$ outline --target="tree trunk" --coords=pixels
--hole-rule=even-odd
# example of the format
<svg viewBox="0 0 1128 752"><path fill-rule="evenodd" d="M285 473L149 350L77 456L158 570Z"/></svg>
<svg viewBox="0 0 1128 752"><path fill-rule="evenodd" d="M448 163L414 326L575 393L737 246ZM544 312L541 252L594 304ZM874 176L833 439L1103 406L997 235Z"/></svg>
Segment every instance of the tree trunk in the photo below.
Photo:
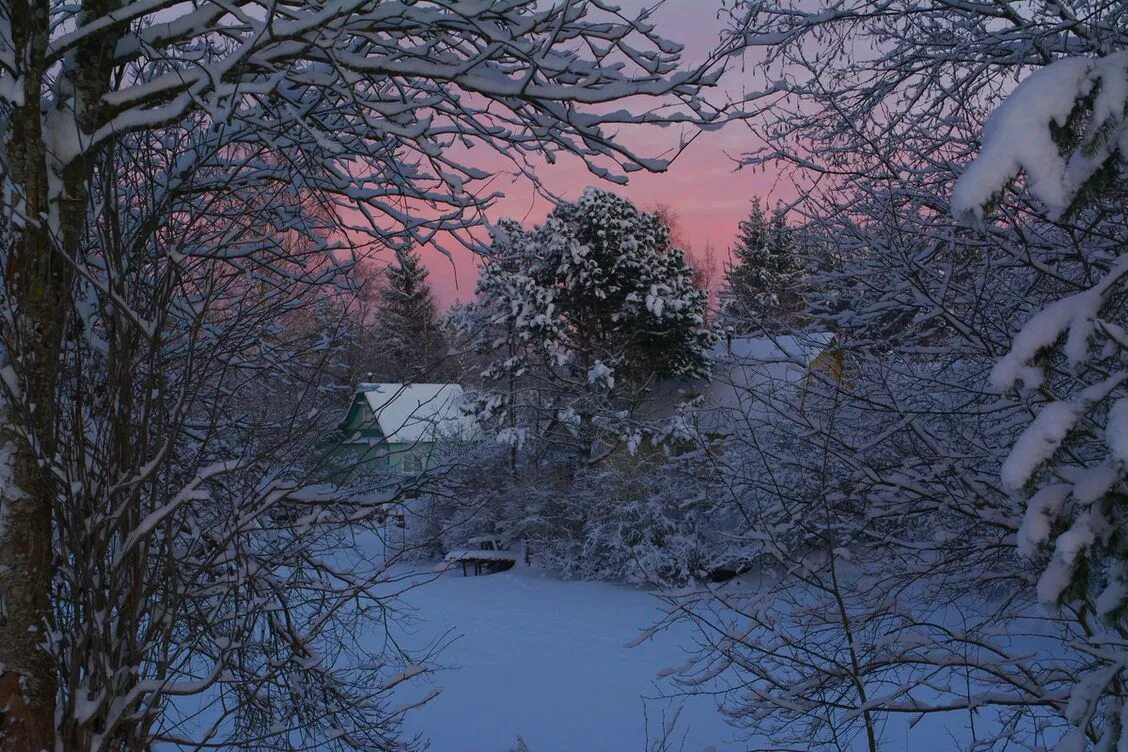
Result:
<svg viewBox="0 0 1128 752"><path fill-rule="evenodd" d="M5 485L0 491L0 752L34 752L55 747L57 676L54 656L44 643L52 623L51 589L54 575L53 520L58 492L55 476L45 458L55 458L57 443L58 392L63 341L71 318L73 269L66 254L77 254L84 224L90 162L82 158L64 166L56 166L62 189L57 195L50 192L42 102L49 23L48 3L38 0L15 0L10 7L12 36L24 89L24 105L11 111L6 149L9 185L15 191L4 211L10 243L3 273L3 293L12 314L6 366L17 383L23 399L0 407L0 479ZM113 32L79 45L69 76L74 94L71 104L78 127L91 132L112 65ZM115 0L88 0L83 9L93 18L103 14ZM48 219L53 214L59 222L54 228Z"/></svg>
<svg viewBox="0 0 1128 752"><path fill-rule="evenodd" d="M44 645L52 615L50 593L52 578L52 487L38 461L39 452L49 457L55 419L55 391L59 351L66 308L61 305L62 284L67 276L54 252L44 219L48 209L48 187L40 94L47 37L47 2L14 2L11 25L18 59L22 56L25 105L11 113L11 140L6 144L10 184L23 195L23 210L9 211L7 219L23 225L8 228L12 241L4 271L4 291L14 312L11 337L16 346L6 355L25 398L20 404L5 404L0 441L0 459L6 463L5 486L0 492L0 717L0 752L33 752L54 748L56 676L53 658Z"/></svg>
<svg viewBox="0 0 1128 752"><path fill-rule="evenodd" d="M26 51L24 76L26 105L11 114L11 138L7 145L11 184L24 195L24 211L14 212L25 227L9 228L12 240L5 272L5 292L16 315L11 333L18 347L6 355L25 395L24 405L34 406L33 412L25 412L20 405L6 405L0 444L9 466L6 487L2 489L0 527L0 738L0 752L50 750L54 745L55 667L52 655L44 649L45 630L51 623L52 542L52 490L38 462L33 442L51 436L54 422L54 393L62 328L59 284L61 275L42 219L47 210L46 156L43 138L43 121L39 111L39 91L46 40L46 3L17 2L12 10L12 31L18 51ZM39 450L50 452L50 445L40 443Z"/></svg>
<svg viewBox="0 0 1128 752"><path fill-rule="evenodd" d="M5 440L6 447L13 449L11 483L3 491L3 529L0 533L0 597L3 607L0 622L0 752L35 752L53 749L56 676L53 655L43 648L44 629L51 621L50 589L52 577L50 497L42 482L34 459L25 442Z"/></svg>

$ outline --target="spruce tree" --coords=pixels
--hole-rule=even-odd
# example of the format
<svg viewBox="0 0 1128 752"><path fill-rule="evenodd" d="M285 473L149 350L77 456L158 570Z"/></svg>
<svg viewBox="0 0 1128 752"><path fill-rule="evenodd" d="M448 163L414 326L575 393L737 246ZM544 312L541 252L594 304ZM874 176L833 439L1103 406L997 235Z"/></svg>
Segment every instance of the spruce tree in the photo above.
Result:
<svg viewBox="0 0 1128 752"><path fill-rule="evenodd" d="M429 273L414 248L397 251L397 259L387 266L377 296L374 318L376 332L372 366L370 378L395 383L441 381L449 376L445 361L447 345L427 278Z"/></svg>
<svg viewBox="0 0 1128 752"><path fill-rule="evenodd" d="M748 217L739 223L736 242L731 252L733 258L725 267L725 285L721 295L722 323L736 331L745 332L776 329L780 324L794 324L803 304L801 295L804 267L799 255L798 243L781 210L776 210L769 219L758 198L753 200Z"/></svg>

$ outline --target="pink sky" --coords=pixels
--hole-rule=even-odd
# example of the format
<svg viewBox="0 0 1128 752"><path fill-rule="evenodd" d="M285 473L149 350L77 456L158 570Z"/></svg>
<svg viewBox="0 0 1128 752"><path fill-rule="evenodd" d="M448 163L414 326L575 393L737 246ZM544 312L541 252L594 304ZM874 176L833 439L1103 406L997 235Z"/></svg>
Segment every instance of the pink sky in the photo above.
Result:
<svg viewBox="0 0 1128 752"><path fill-rule="evenodd" d="M569 200L577 197L588 184L619 192L647 211L663 205L674 211L681 240L696 257L711 246L719 270L737 230L737 224L747 213L750 201L757 196L769 200L794 196L789 186L780 186L774 175L748 169L737 171L734 157L757 146L746 125L735 123L719 131L702 133L663 174L635 173L626 186L617 186L592 176L578 161L565 161L538 174L547 189ZM716 19L717 0L671 0L656 15L656 27L665 36L686 45L685 60L691 63L705 54L716 42L721 23ZM427 247L421 254L431 271L430 281L437 300L443 307L473 298L478 260L468 252L455 253L453 260ZM530 225L541 221L552 206L536 195L530 186L516 183L504 189L506 196L495 205L489 219L511 217ZM656 143L653 149L646 149L636 140L630 142L646 156L659 156L663 144L676 134L662 132L644 140ZM753 82L740 70L731 70L724 82L726 90L734 93ZM642 5L641 0L623 2L628 7Z"/></svg>

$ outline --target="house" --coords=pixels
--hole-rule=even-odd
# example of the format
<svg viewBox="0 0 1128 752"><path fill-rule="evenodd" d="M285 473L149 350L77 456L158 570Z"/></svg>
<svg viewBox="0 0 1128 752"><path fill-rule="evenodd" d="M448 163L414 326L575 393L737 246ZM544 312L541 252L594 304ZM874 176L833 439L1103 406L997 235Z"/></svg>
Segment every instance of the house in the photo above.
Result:
<svg viewBox="0 0 1128 752"><path fill-rule="evenodd" d="M339 435L332 451L332 463L335 478L341 480L362 471L384 471L407 475L418 474L437 465L441 442L470 438L473 430L473 420L462 412L463 389L458 384L424 384L364 383L359 386L347 414L339 426Z"/></svg>
<svg viewBox="0 0 1128 752"><path fill-rule="evenodd" d="M842 380L841 350L835 347L836 336L825 333L812 333L766 337L728 337L720 341L709 354L713 364L712 378L705 389L703 424L713 433L725 434L739 428L747 428L746 421L770 409L768 405L779 400L794 402L797 395L801 399L808 381L816 372L838 381Z"/></svg>
<svg viewBox="0 0 1128 752"><path fill-rule="evenodd" d="M836 380L842 379L841 353L835 346L835 335L816 333L768 337L732 336L721 339L708 354L712 365L710 379L696 381L672 380L658 385L641 414L649 418L670 418L677 414L694 424L698 431L717 438L745 430L766 416L770 404L778 399L791 401L800 398L808 380L816 371Z"/></svg>

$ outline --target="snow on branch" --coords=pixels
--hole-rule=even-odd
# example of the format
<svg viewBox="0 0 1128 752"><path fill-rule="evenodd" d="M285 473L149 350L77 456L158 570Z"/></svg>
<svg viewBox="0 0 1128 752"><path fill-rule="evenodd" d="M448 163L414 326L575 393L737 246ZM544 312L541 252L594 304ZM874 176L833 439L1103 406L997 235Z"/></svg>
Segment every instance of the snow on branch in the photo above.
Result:
<svg viewBox="0 0 1128 752"><path fill-rule="evenodd" d="M1045 67L1028 76L992 114L984 127L982 152L957 181L952 198L952 213L982 218L1000 192L1024 171L1028 175L1030 192L1045 204L1052 217L1062 217L1093 177L1116 155L1128 153L1128 121L1124 118L1128 99L1128 53L1123 52L1096 59L1066 58Z"/></svg>
<svg viewBox="0 0 1128 752"><path fill-rule="evenodd" d="M706 125L719 119L720 111L701 97L702 89L716 85L727 51L719 51L700 67L679 69L680 47L659 37L643 16L633 20L598 3L541 4L526 0L502 4L430 1L415 3L353 2L266 3L249 1L184 8L165 2L135 2L92 19L76 16L60 26L47 51L47 62L60 62L93 36L111 31L117 36L115 62L152 70L156 75L135 76L101 98L104 116L94 129L81 129L59 116L56 155L62 165L120 133L167 124L200 109L221 123L250 106L292 90L319 92L324 104L352 110L375 135L389 128L408 140L440 132L494 142L500 139L539 145L550 143L587 156L616 154L627 168L663 169L664 163L637 157L600 129L610 124L686 122ZM634 97L668 99L676 108L586 109ZM0 98L11 101L17 93L15 85L0 87ZM318 128L329 142L342 137L331 128ZM308 124L318 113L307 109L300 115ZM497 115L486 103L502 106ZM342 134L361 135L351 127ZM463 101L454 92L472 95Z"/></svg>

